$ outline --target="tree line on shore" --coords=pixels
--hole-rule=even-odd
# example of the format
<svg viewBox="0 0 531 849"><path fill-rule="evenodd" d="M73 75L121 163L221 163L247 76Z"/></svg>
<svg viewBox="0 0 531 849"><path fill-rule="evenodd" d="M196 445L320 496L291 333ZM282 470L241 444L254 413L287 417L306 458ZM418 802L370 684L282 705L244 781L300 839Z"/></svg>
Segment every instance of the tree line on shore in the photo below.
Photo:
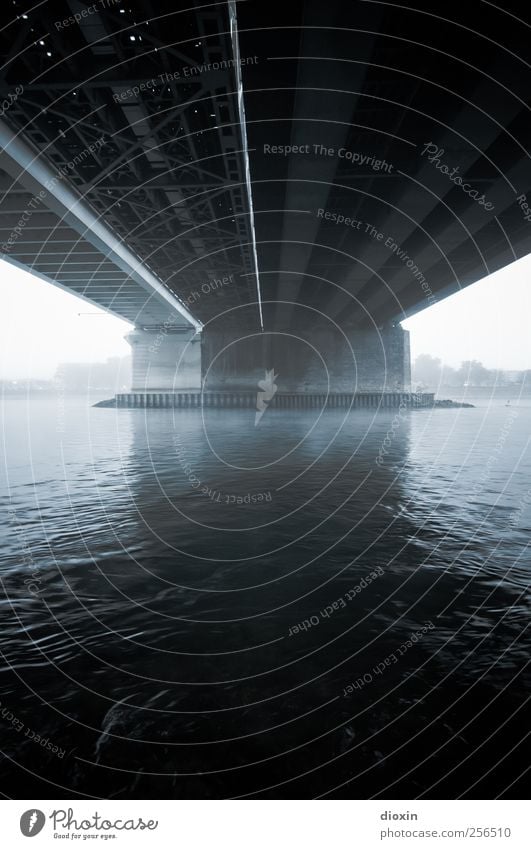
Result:
<svg viewBox="0 0 531 849"><path fill-rule="evenodd" d="M531 370L510 370L488 369L479 360L471 360L463 361L459 368L454 368L446 364L439 358L426 354L419 354L412 364L412 383L430 390L442 386L458 388L467 387L524 386L531 387Z"/></svg>

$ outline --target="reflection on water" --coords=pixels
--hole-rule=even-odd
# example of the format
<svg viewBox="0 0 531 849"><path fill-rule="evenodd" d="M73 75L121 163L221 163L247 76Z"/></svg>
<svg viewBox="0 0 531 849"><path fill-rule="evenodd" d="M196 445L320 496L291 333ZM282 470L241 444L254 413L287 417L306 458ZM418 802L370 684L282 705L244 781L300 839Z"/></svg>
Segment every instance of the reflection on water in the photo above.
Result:
<svg viewBox="0 0 531 849"><path fill-rule="evenodd" d="M255 428L253 411L105 410L80 402L9 401L4 404L5 465L1 504L5 506L2 615L2 778L14 796L66 796L211 797L250 795L285 797L381 795L388 798L510 795L518 793L519 742L523 734L524 671L528 656L528 544L531 521L530 406L406 412L268 411Z"/></svg>

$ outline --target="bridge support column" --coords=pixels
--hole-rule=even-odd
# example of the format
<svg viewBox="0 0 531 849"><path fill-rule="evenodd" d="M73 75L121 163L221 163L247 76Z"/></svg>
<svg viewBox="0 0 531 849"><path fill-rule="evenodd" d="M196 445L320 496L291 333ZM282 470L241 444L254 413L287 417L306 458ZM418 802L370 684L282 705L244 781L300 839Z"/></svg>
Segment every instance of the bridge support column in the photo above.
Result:
<svg viewBox="0 0 531 849"><path fill-rule="evenodd" d="M265 371L274 370L278 392L308 394L314 393L397 392L410 390L410 366L409 333L398 324L390 324L385 327L346 328L342 330L336 327L295 332L267 331L263 333L242 333L241 339L236 334L207 327L203 332L203 370L204 386L207 391L256 391L258 383L266 377Z"/></svg>
<svg viewBox="0 0 531 849"><path fill-rule="evenodd" d="M182 390L201 390L201 336L192 328L163 327L146 329L137 328L125 337L132 348L132 392L178 392Z"/></svg>

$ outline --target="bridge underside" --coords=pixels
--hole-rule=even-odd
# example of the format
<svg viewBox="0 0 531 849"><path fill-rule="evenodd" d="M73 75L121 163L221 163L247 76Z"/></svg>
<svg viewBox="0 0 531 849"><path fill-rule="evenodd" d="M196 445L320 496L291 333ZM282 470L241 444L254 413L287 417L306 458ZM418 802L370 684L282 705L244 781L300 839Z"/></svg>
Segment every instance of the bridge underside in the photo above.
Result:
<svg viewBox="0 0 531 849"><path fill-rule="evenodd" d="M0 42L6 59L0 77L1 94L8 106L0 119L0 232L3 257L131 322L135 387L143 391L207 387L213 391L249 389L273 367L286 391L403 390L409 387L408 339L398 322L531 251L531 180L526 27L515 26L516 2L497 7L475 1L450 11L444 3L404 5L353 0L313 0L177 5L169 0L86 7L75 0L63 0L18 17L3 10Z"/></svg>

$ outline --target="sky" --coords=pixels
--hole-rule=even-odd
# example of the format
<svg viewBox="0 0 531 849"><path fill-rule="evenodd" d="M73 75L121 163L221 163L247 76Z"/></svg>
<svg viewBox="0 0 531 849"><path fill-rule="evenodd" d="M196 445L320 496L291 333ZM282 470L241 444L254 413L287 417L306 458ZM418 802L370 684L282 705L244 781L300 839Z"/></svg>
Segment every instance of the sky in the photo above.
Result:
<svg viewBox="0 0 531 849"><path fill-rule="evenodd" d="M36 277L0 259L0 379L15 379L29 377L44 379L52 378L59 362L104 362L108 357L128 355L131 349L123 337L132 327L128 324ZM422 352L440 358L447 364L457 368L463 360L479 359L486 367L511 370L531 368L531 254L405 321L402 325L410 331L412 359Z"/></svg>
<svg viewBox="0 0 531 849"><path fill-rule="evenodd" d="M0 379L16 379L20 378L51 379L60 362L104 362L108 357L128 355L131 349L123 336L132 329L131 325L80 299L0 259Z"/></svg>
<svg viewBox="0 0 531 849"><path fill-rule="evenodd" d="M403 323L403 327L410 331L411 352L412 360L423 352L439 358L449 366L458 367L462 361L474 359L481 361L485 367L492 369L518 370L531 368L531 254L422 311Z"/></svg>

